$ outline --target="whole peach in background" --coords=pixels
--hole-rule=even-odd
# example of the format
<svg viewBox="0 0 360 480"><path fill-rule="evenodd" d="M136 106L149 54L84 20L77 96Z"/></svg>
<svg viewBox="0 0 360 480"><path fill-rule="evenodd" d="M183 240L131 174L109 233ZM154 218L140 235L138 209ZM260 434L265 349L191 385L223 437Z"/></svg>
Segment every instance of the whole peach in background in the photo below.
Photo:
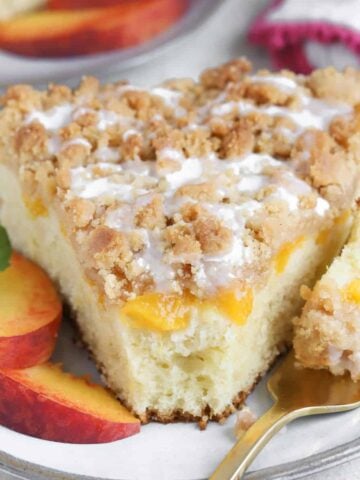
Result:
<svg viewBox="0 0 360 480"><path fill-rule="evenodd" d="M32 12L1 23L0 28L0 49L20 55L35 57L64 57L91 54L135 46L151 39L167 29L179 19L186 9L187 2L183 0L142 0L114 2L105 2L104 6L99 7L99 2L90 2L88 8L85 1L81 2L78 9L75 8L76 2L70 7L70 2L61 0L53 2L53 9L48 9ZM97 3L97 8L91 8Z"/></svg>

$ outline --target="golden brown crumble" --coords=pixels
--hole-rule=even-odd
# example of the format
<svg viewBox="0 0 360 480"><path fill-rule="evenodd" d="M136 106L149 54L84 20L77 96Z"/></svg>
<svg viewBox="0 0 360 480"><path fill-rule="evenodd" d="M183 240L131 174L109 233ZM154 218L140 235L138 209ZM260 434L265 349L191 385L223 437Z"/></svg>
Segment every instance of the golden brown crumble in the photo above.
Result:
<svg viewBox="0 0 360 480"><path fill-rule="evenodd" d="M327 271L312 290L302 287L301 292L303 298L306 302L300 317L294 320L295 328L294 346L297 359L305 366L319 368L329 368L334 374L343 374L347 369L354 380L359 380L359 364L358 360L360 347L359 327L360 311L355 289L355 298L347 292L353 283L357 284L360 274L359 252L360 226L359 205L355 210L355 220L349 240L339 256L335 259Z"/></svg>
<svg viewBox="0 0 360 480"><path fill-rule="evenodd" d="M94 203L88 200L76 198L72 199L66 203L66 210L68 210L76 227L83 228L89 225L94 216L95 211L95 207Z"/></svg>
<svg viewBox="0 0 360 480"><path fill-rule="evenodd" d="M355 105L360 102L360 93L359 88L360 76L360 72L350 67L341 72L332 67L327 67L329 68L314 71L309 77L307 82L308 86L317 97L331 100L332 101L337 100L346 102L350 104Z"/></svg>
<svg viewBox="0 0 360 480"><path fill-rule="evenodd" d="M175 257L185 256L198 257L201 255L201 245L195 234L194 229L191 225L182 224L181 221L175 225L167 227L165 233L165 237Z"/></svg>
<svg viewBox="0 0 360 480"><path fill-rule="evenodd" d="M212 89L221 90L225 88L228 84L235 84L242 80L246 74L250 72L252 67L251 63L245 58L239 58L241 59L234 60L219 67L215 68L211 68L204 71L200 78L200 82L202 86L206 89Z"/></svg>
<svg viewBox="0 0 360 480"><path fill-rule="evenodd" d="M163 199L161 195L155 195L152 199L148 204L144 206L139 208L136 213L134 221L136 226L149 229L151 230L155 228L164 228L166 223L166 219L164 214L163 205Z"/></svg>
<svg viewBox="0 0 360 480"><path fill-rule="evenodd" d="M222 142L220 153L221 158L233 158L241 156L252 151L253 151L255 142L251 127L244 122L236 122L232 127L224 136Z"/></svg>
<svg viewBox="0 0 360 480"><path fill-rule="evenodd" d="M146 90L133 87L124 82L102 86L95 78L85 77L75 91L60 85L50 85L47 91L38 91L29 86L21 85L9 88L0 101L5 107L0 114L0 149L2 160L19 171L25 196L42 199L46 205L51 202L59 213L86 269L113 302L158 287L149 257L153 255L171 274L166 282L175 291L180 292L192 285L197 293L206 295L206 288L196 283L205 263L223 255L235 262L250 251L252 271L264 271L269 259L284 242L329 226L335 216L351 206L357 181L357 164L360 158L360 109L341 106L322 129L297 124L296 114L305 108L303 98L327 101L347 101L351 106L360 101L360 76L351 68L342 73L329 69L316 72L307 78L282 71L279 76L263 71L252 77L250 61L242 58L204 72L198 83L188 79L167 81L159 87ZM231 274L239 278L250 268L239 260ZM231 251L242 240L242 250L237 256ZM280 77L290 85L284 88L275 81ZM320 215L315 211L328 202ZM251 167L244 166L248 158Z"/></svg>
<svg viewBox="0 0 360 480"><path fill-rule="evenodd" d="M201 246L202 250L205 254L216 254L230 249L233 238L233 234L231 230L223 225L223 223L216 217L209 215L205 215L199 217L194 223L194 227L195 235Z"/></svg>

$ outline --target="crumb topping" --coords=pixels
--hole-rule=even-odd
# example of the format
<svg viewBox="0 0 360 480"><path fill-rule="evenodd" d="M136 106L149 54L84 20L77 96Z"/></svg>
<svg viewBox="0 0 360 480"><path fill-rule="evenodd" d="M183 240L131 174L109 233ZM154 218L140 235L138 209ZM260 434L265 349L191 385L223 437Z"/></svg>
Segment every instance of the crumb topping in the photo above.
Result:
<svg viewBox="0 0 360 480"><path fill-rule="evenodd" d="M55 204L61 211L73 240L87 268L91 265L92 276L102 284L108 298L113 301L152 291L181 293L186 290L201 296L211 295L217 289L237 280L252 266L268 260L285 240L301 231L310 231L343 208L348 208L353 196L360 142L350 141L359 112L349 104L329 100L327 89L334 89L330 78L321 90L316 76L309 79L284 72L273 74L263 71L251 76L249 62L241 59L203 73L198 83L188 80L170 81L152 89L142 89L123 83L101 86L93 78L85 78L78 89L72 92L65 87L52 86L44 93L25 86L11 87L3 98L4 108L0 114L0 126L10 141L1 140L0 147L10 159L17 157L24 190ZM345 85L349 83L345 72L343 76ZM335 76L336 85L342 84Z"/></svg>
<svg viewBox="0 0 360 480"><path fill-rule="evenodd" d="M324 275L317 283L312 291L306 287L302 288L301 295L306 301L301 317L294 319L295 329L295 335L294 344L296 356L303 365L318 368L329 368L332 373L339 375L349 371L355 382L360 376L360 338L359 334L360 312L360 222L359 210L355 212L355 221L350 238L341 253L332 263Z"/></svg>

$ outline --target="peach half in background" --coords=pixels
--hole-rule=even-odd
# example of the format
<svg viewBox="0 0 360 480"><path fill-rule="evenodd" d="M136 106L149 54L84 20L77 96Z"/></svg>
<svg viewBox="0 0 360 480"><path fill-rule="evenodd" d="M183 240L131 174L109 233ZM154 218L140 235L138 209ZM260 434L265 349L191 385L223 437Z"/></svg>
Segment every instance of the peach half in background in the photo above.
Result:
<svg viewBox="0 0 360 480"><path fill-rule="evenodd" d="M88 3L91 8L86 8L86 1L71 2L63 0L54 1L49 3L49 9L31 12L0 23L0 49L21 55L35 57L65 57L91 54L135 46L151 39L167 29L181 17L187 7L187 0L124 0L117 2L108 0L104 3L94 0Z"/></svg>

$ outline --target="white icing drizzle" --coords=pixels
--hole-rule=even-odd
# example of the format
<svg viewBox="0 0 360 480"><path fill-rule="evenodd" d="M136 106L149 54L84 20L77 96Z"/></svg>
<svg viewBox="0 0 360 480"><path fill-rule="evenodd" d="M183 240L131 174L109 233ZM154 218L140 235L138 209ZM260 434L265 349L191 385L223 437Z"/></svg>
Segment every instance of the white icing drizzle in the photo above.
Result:
<svg viewBox="0 0 360 480"><path fill-rule="evenodd" d="M212 286L221 286L236 278L236 269L253 260L253 253L250 247L246 246L243 241L243 237L246 219L252 216L257 210L261 209L261 203L253 200L250 200L239 205L212 205L206 204L206 208L212 213L221 218L225 225L233 231L233 241L230 250L216 255L206 255L202 264L198 266L197 277L200 281L203 288L208 289Z"/></svg>
<svg viewBox="0 0 360 480"><path fill-rule="evenodd" d="M86 139L82 138L75 138L71 140L64 142L62 142L60 138L56 135L55 135L48 140L48 149L51 154L56 155L61 151L68 147L68 146L75 145L81 145L85 147L90 151L91 149L91 144Z"/></svg>
<svg viewBox="0 0 360 480"><path fill-rule="evenodd" d="M283 187L279 187L276 192L270 197L277 199L285 201L287 204L290 212L296 211L298 208L299 203L299 199L297 195L295 195L288 190L287 190Z"/></svg>
<svg viewBox="0 0 360 480"><path fill-rule="evenodd" d="M95 152L95 154L96 158L103 162L115 162L119 160L120 160L120 155L119 150L111 147L105 146L104 147L98 148Z"/></svg>
<svg viewBox="0 0 360 480"><path fill-rule="evenodd" d="M119 207L108 214L105 223L110 227L123 232L135 230L142 234L147 247L140 253L136 254L136 263L141 268L152 273L158 289L162 291L169 291L176 273L172 264L185 259L172 257L170 261L164 261L161 234L157 229L150 231L135 227L134 215L138 208L150 202L160 181L166 180L167 186L165 193L165 212L171 214L177 212L183 203L195 201L187 197L177 198L175 194L180 186L188 184L202 182L230 171L239 178L236 184L238 190L255 193L265 185L270 184L276 187L275 192L267 198L285 201L291 213L298 209L300 195L311 192L311 187L299 179L280 162L267 155L250 154L234 161L217 159L213 154L203 158L186 158L178 151L171 149L165 149L159 153L181 163L181 169L171 173L155 171L154 162L130 161L120 164L102 163L85 167L77 167L72 170L72 180L71 193L82 198L110 197L124 202ZM233 233L233 241L229 250L215 255L204 255L201 261L193 263L196 280L204 289L210 290L227 283L236 276L240 268L253 260L252 249L243 243L246 219L257 213L263 207L261 202L251 199L239 204L203 203L203 207L221 220ZM323 215L328 207L326 200L319 199L317 210L319 215ZM93 170L100 167L108 171L106 177L94 178ZM137 187L137 180L140 176L149 182L149 188ZM268 176L269 167L277 172L276 179Z"/></svg>
<svg viewBox="0 0 360 480"><path fill-rule="evenodd" d="M30 123L36 121L40 123L48 130L52 131L57 130L61 128L70 123L72 119L72 115L74 108L71 104L65 103L65 104L57 106L53 108L46 111L35 110L29 114L25 120L25 123Z"/></svg>
<svg viewBox="0 0 360 480"><path fill-rule="evenodd" d="M237 186L239 191L244 192L255 192L259 190L264 187L267 183L267 180L266 176L262 175L248 175L247 177L241 178Z"/></svg>
<svg viewBox="0 0 360 480"><path fill-rule="evenodd" d="M145 271L151 273L157 287L161 291L167 291L171 290L172 282L175 278L175 270L171 265L164 262L163 253L163 244L160 233L156 230L151 232L147 232L147 247L142 255L138 255L137 260L138 264L144 267Z"/></svg>
<svg viewBox="0 0 360 480"><path fill-rule="evenodd" d="M137 158L120 163L121 159L120 149L104 144L93 153L100 163L73 168L71 172L71 185L67 198L77 197L91 199L117 200L119 205L109 209L104 223L111 228L123 232L136 231L144 238L145 248L134 256L139 269L150 272L159 291L170 291L176 276L176 263L184 259L165 256L162 231L158 229L148 230L136 227L134 219L137 209L152 201L155 192L164 191L164 207L166 215L176 214L184 203L197 202L193 198L176 195L181 186L209 182L218 185L217 191L224 201L202 202L203 207L222 221L233 232L233 241L228 250L215 255L202 255L201 260L193 260L192 266L198 286L209 291L237 277L241 268L255 259L252 249L243 242L247 219L260 213L265 202L276 200L285 202L291 214L299 209L300 197L315 191L306 183L295 176L291 162L280 161L268 155L252 153L230 160L219 159L214 152L200 158L184 155L182 151L172 148L165 148L157 153L157 159L165 162L143 161ZM251 76L252 82L272 84L285 91L294 91L299 87L300 104L299 110L276 106L256 106L251 101L227 102L225 92L200 110L198 117L186 130L208 129L204 122L209 115L222 116L235 110L240 116L256 110L273 116L283 116L292 119L296 125L296 131L285 128L279 130L293 140L307 128L326 129L333 116L349 113L348 107L307 97L293 79L281 75ZM39 121L51 134L48 144L49 153L56 154L71 144L79 144L91 150L92 146L87 140L77 137L63 144L56 131L82 115L95 112L97 116L97 130L103 131L115 124L122 125L122 141L128 141L131 136L142 132L144 124L138 120L105 110L96 111L83 106L64 104L47 111L34 111L27 116L26 122ZM118 87L117 94L122 95L129 91L147 91L161 98L167 106L172 108L177 117L184 113L180 105L182 93L161 87L144 90L128 85ZM327 201L318 196L315 210L317 215L324 216L330 207ZM256 193L267 185L271 187L262 200L257 200ZM234 195L238 200L227 203L227 199Z"/></svg>
<svg viewBox="0 0 360 480"><path fill-rule="evenodd" d="M320 100L304 96L301 96L303 108L299 110L292 110L286 107L272 106L256 106L249 101L242 100L238 102L233 101L225 103L215 104L211 110L211 114L217 116L223 116L235 111L242 115L245 115L252 112L258 112L273 116L289 117L298 127L297 136L304 130L309 128L326 129L331 121L335 116L348 114L351 110L349 106L336 104L333 105Z"/></svg>
<svg viewBox="0 0 360 480"><path fill-rule="evenodd" d="M315 209L316 213L320 216L324 216L326 212L330 209L330 204L324 199L320 197L317 200L316 206Z"/></svg>
<svg viewBox="0 0 360 480"><path fill-rule="evenodd" d="M49 138L47 144L48 150L50 154L55 155L59 153L59 152L62 148L62 144L61 140L58 136L54 135L53 137Z"/></svg>
<svg viewBox="0 0 360 480"><path fill-rule="evenodd" d="M104 131L105 130L110 126L115 124L119 122L119 117L115 112L103 110L101 110L97 112L98 116L98 122L97 126L100 131Z"/></svg>
<svg viewBox="0 0 360 480"><path fill-rule="evenodd" d="M91 145L90 142L83 138L75 138L73 139L68 141L62 144L62 148L65 148L71 145L80 145L84 146L88 149L91 149Z"/></svg>
<svg viewBox="0 0 360 480"><path fill-rule="evenodd" d="M283 167L284 163L275 159L269 155L265 154L255 154L251 153L243 157L240 161L232 162L225 162L233 171L239 175L260 174L265 167L270 167L279 168Z"/></svg>
<svg viewBox="0 0 360 480"><path fill-rule="evenodd" d="M164 102L167 106L173 107L177 107L179 103L179 101L181 97L181 93L168 89L161 87L155 87L148 91L153 94L162 98Z"/></svg>
<svg viewBox="0 0 360 480"><path fill-rule="evenodd" d="M76 196L87 199L105 196L107 197L118 198L125 201L130 201L134 192L132 186L125 183L116 182L116 173L122 172L122 166L110 164L106 166L108 173L108 177L93 178L93 173L94 167L77 167L72 169L72 181L71 190ZM112 174L115 178L112 178Z"/></svg>
<svg viewBox="0 0 360 480"><path fill-rule="evenodd" d="M297 83L292 79L288 77L281 75L266 75L262 76L258 75L255 75L250 77L254 83L261 83L270 84L275 86L287 92L291 92L297 89L298 87Z"/></svg>
<svg viewBox="0 0 360 480"><path fill-rule="evenodd" d="M126 141L132 136L133 136L138 134L138 130L134 129L130 128L132 129L129 129L123 133L123 140Z"/></svg>
<svg viewBox="0 0 360 480"><path fill-rule="evenodd" d="M203 172L202 163L200 159L191 157L191 158L186 159L182 162L181 169L172 173L165 174L165 177L171 190L174 190L186 184L201 178L202 172Z"/></svg>

